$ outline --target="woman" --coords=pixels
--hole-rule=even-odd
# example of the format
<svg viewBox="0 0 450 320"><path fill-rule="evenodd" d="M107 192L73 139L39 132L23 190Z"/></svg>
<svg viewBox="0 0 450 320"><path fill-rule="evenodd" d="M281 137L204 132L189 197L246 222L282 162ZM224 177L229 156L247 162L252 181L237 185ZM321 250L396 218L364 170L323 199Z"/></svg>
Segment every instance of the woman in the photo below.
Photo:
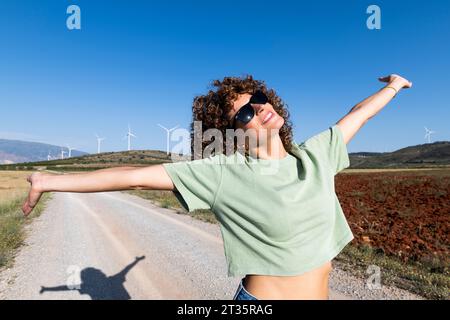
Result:
<svg viewBox="0 0 450 320"><path fill-rule="evenodd" d="M34 173L27 178L32 187L22 209L27 216L39 200L43 192L100 192L133 189L172 190L186 209L190 212L196 209L211 209L218 219L224 242L224 251L227 259L229 276L244 276L233 298L238 300L275 299L328 299L328 277L332 268L331 261L354 237L346 221L334 190L334 175L350 165L346 145L361 127L376 114L403 88L410 88L412 83L400 76L394 74L378 79L388 85L355 106L333 126L300 144L292 143L292 129L287 108L273 90L267 89L263 81L254 80L252 76L241 78L230 77L214 81L215 91L209 90L208 94L196 97L193 104L192 147L195 160L168 163L141 168L123 167L98 170L90 173L58 175ZM220 150L207 157L203 156L210 145L202 138L199 146L197 136L210 129L226 135L230 132L244 134L244 142L241 135L234 136L232 143L227 139L220 140L215 136L214 143ZM202 126L200 131L195 128L199 122ZM226 154L220 149L227 149Z"/></svg>

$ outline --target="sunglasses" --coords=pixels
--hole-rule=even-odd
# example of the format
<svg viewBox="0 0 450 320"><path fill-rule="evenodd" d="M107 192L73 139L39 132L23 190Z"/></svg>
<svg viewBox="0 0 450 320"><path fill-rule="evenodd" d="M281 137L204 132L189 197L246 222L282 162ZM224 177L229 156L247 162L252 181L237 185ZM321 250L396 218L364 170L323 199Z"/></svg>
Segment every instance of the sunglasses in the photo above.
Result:
<svg viewBox="0 0 450 320"><path fill-rule="evenodd" d="M268 98L262 91L258 90L251 96L251 97L248 103L241 107L234 117L233 120L232 127L235 128L236 121L240 121L241 122L245 125L251 121L255 114L254 107L253 109L252 104L264 104L268 102Z"/></svg>

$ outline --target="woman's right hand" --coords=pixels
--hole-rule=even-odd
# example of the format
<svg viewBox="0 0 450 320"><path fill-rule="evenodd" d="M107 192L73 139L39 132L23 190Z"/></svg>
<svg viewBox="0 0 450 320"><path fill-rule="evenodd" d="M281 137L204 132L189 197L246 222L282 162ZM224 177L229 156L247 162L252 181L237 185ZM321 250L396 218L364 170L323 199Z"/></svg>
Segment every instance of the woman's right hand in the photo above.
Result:
<svg viewBox="0 0 450 320"><path fill-rule="evenodd" d="M31 186L28 196L24 203L22 207L22 209L24 216L28 216L39 201L44 191L43 192L42 185L42 181L45 176L45 175L39 172L35 172L28 176L27 179Z"/></svg>
<svg viewBox="0 0 450 320"><path fill-rule="evenodd" d="M391 75L383 77L379 77L379 81L383 82L387 82L390 85L394 85L397 89L410 88L412 87L412 82L397 74L391 74Z"/></svg>

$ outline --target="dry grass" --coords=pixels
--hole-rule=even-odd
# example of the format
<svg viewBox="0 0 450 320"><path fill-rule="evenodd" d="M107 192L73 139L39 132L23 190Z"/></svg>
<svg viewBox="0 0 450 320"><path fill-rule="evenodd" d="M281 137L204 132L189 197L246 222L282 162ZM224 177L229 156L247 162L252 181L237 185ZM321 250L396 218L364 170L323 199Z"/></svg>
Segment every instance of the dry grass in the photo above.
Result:
<svg viewBox="0 0 450 320"><path fill-rule="evenodd" d="M30 184L26 181L26 177L31 173L26 171L0 171L0 205L11 202L13 200L23 196L28 190Z"/></svg>
<svg viewBox="0 0 450 320"><path fill-rule="evenodd" d="M25 236L23 227L33 219L31 218L38 216L42 211L46 201L50 198L50 194L44 194L39 203L34 209L29 218L25 219L22 214L21 207L27 195L29 188L29 184L25 179L31 172L21 171L1 171L0 174L0 267L11 266L16 249L22 245Z"/></svg>

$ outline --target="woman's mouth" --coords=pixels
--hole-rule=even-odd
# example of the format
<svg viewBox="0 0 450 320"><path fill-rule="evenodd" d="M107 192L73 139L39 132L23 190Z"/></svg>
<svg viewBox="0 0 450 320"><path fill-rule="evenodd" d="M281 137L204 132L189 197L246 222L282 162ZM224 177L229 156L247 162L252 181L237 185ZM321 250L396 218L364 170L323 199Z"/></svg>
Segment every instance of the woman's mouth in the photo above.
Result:
<svg viewBox="0 0 450 320"><path fill-rule="evenodd" d="M274 114L272 112L268 112L268 113L265 117L262 124L268 123L267 122L271 119L272 119Z"/></svg>

